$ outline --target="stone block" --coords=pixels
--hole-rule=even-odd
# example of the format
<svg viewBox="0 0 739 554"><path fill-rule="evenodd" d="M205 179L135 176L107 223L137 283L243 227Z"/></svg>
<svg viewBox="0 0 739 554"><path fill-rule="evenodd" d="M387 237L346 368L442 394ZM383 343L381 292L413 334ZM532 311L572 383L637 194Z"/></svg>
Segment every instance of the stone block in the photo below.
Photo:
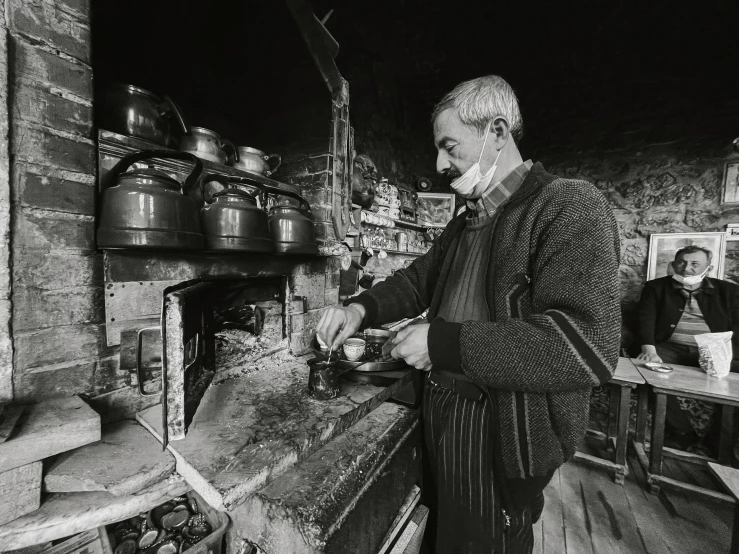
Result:
<svg viewBox="0 0 739 554"><path fill-rule="evenodd" d="M0 512L0 525L16 519L39 508L41 495L42 462L37 461L0 473L0 502L4 508Z"/></svg>
<svg viewBox="0 0 739 554"><path fill-rule="evenodd" d="M84 323L98 323L104 321L104 302L102 286L77 286L61 289L45 291L34 287L13 287L13 331L18 331L57 326L63 326Z"/></svg>
<svg viewBox="0 0 739 554"><path fill-rule="evenodd" d="M49 370L27 371L15 371L14 376L14 389L15 399L22 402L32 401L36 402L48 399L70 396L90 392L96 365L94 360L88 361L62 367L53 368Z"/></svg>
<svg viewBox="0 0 739 554"><path fill-rule="evenodd" d="M13 270L13 281L15 286L37 287L46 290L62 289L73 283L78 286L90 286L97 285L103 282L103 262L101 254L52 251L48 252L35 249L23 249L16 252L15 262Z"/></svg>
<svg viewBox="0 0 739 554"><path fill-rule="evenodd" d="M12 130L11 153L16 160L28 162L33 164L52 167L56 169L85 174L91 171L96 165L94 143L56 134L38 128L32 127L27 123L14 121Z"/></svg>
<svg viewBox="0 0 739 554"><path fill-rule="evenodd" d="M339 302L339 289L337 286L336 288L326 289L325 296L325 306L328 307L337 305Z"/></svg>
<svg viewBox="0 0 739 554"><path fill-rule="evenodd" d="M326 275L326 289L338 288L340 285L340 272L332 270L327 270Z"/></svg>
<svg viewBox="0 0 739 554"><path fill-rule="evenodd" d="M296 275L290 276L288 280L291 292L295 296L300 296L306 298L306 306L308 310L313 310L325 306L325 276L322 272L318 274Z"/></svg>
<svg viewBox="0 0 739 554"><path fill-rule="evenodd" d="M316 186L301 187L301 194L312 207L317 206L322 206L329 205L330 207L328 191L324 184L320 184Z"/></svg>
<svg viewBox="0 0 739 554"><path fill-rule="evenodd" d="M44 90L61 94L69 93L81 99L92 102L93 97L92 68L60 57L35 46L18 36L11 36L10 47L10 54L13 61L11 68L11 82L30 85Z"/></svg>
<svg viewBox="0 0 739 554"><path fill-rule="evenodd" d="M314 227L316 234L316 238L319 240L326 240L333 241L337 240L334 228L332 223L328 222L314 222Z"/></svg>
<svg viewBox="0 0 739 554"><path fill-rule="evenodd" d="M91 105L77 102L42 89L22 84L16 84L13 89L14 120L21 120L76 134L89 139L93 139L93 117Z"/></svg>
<svg viewBox="0 0 739 554"><path fill-rule="evenodd" d="M57 49L81 61L89 64L91 59L91 42L89 20L82 11L73 15L63 9L54 2L39 0L7 0L7 13L8 26L11 31L18 33Z"/></svg>
<svg viewBox="0 0 739 554"><path fill-rule="evenodd" d="M73 249L89 251L95 249L95 225L92 217L88 216L28 208L15 208L13 222L13 248L34 248L46 250L63 249Z"/></svg>
<svg viewBox="0 0 739 554"><path fill-rule="evenodd" d="M48 167L21 163L14 164L13 184L13 201L27 207L37 208L91 216L96 214L94 175L73 173Z"/></svg>
<svg viewBox="0 0 739 554"><path fill-rule="evenodd" d="M313 222L330 222L332 214L333 209L331 205L325 204L311 204L311 209L313 216Z"/></svg>

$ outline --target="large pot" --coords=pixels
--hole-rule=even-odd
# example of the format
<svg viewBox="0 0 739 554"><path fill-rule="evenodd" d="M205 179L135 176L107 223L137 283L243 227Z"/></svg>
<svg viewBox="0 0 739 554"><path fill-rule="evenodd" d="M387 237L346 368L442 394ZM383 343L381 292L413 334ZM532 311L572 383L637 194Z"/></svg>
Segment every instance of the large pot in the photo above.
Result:
<svg viewBox="0 0 739 554"><path fill-rule="evenodd" d="M145 139L164 146L176 146L178 133L187 133L188 129L181 112L174 102L166 96L160 97L149 91L129 84L117 83L107 87L104 96L103 109L101 115L101 128L121 134Z"/></svg>
<svg viewBox="0 0 739 554"><path fill-rule="evenodd" d="M258 207L255 195L236 188L229 188L214 194L212 203L204 205L200 213L203 232L205 236L207 250L216 251L237 251L259 253L272 253L275 249L275 245L271 237L266 212ZM227 177L219 180L229 182L232 178ZM253 184L257 188L261 190L260 184Z"/></svg>
<svg viewBox="0 0 739 554"><path fill-rule="evenodd" d="M188 134L182 136L179 145L179 149L184 152L188 152L202 159L227 166L229 161L229 155L226 149L230 150L235 161L239 161L239 154L234 144L229 139L222 139L215 131L200 127L190 127Z"/></svg>
<svg viewBox="0 0 739 554"><path fill-rule="evenodd" d="M234 164L234 167L246 171L269 177L276 171L281 164L281 157L278 153L269 155L258 149L240 145L237 149L238 153L238 158Z"/></svg>
<svg viewBox="0 0 739 554"><path fill-rule="evenodd" d="M186 196L187 191L195 184L203 168L202 162L193 155L179 152L148 150L138 152L122 158L108 173L102 192L97 239L98 247L105 249L136 248L169 249L185 250L203 248L204 238L200 231L198 208L194 200ZM195 166L183 185L162 171L150 168L125 171L134 163L151 158L187 160L195 162Z"/></svg>
<svg viewBox="0 0 739 554"><path fill-rule="evenodd" d="M272 206L268 211L269 227L276 249L276 253L285 254L318 254L318 250L310 205L302 196L292 192L265 185L264 189L267 193L289 197L298 200L300 207L277 205Z"/></svg>

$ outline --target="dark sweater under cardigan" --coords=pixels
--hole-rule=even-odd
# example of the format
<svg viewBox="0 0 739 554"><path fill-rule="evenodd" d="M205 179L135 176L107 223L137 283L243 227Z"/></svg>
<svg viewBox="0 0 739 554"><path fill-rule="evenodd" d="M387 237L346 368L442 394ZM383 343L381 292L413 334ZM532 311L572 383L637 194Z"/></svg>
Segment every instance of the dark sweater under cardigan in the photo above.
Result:
<svg viewBox="0 0 739 554"><path fill-rule="evenodd" d="M491 322L450 323L436 316L467 213L453 219L428 253L369 290L346 302L362 304L366 310L363 327L416 316L429 308L429 352L434 368L462 373L476 382L487 386L498 418L500 454L507 478L545 477L573 455L584 435L588 420L590 388L610 380L617 362L620 338L619 279L619 236L613 212L602 194L588 182L555 177L538 163L533 166L520 189L497 210L486 281L486 298Z"/></svg>
<svg viewBox="0 0 739 554"><path fill-rule="evenodd" d="M639 325L638 334L640 345L654 345L670 338L682 316L686 301L679 288L675 288L675 281L670 275L646 282L637 308ZM732 331L733 358L739 361L739 285L719 279L706 278L700 294L695 297L708 327L712 333Z"/></svg>

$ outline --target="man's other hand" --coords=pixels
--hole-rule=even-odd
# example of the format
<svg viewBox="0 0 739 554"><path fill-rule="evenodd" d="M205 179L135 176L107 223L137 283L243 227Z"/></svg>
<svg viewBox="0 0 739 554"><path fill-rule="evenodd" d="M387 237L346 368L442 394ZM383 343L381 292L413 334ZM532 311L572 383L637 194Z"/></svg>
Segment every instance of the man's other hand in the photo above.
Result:
<svg viewBox="0 0 739 554"><path fill-rule="evenodd" d="M331 345L331 349L335 351L350 337L357 332L361 325L366 313L364 306L360 304L351 304L345 307L333 307L326 310L323 314L316 328L316 335L320 337L326 344Z"/></svg>
<svg viewBox="0 0 739 554"><path fill-rule="evenodd" d="M401 358L409 365L421 370L426 371L430 370L432 366L428 349L428 335L430 323L410 325L403 329L392 339L394 347L391 352L391 356L396 359Z"/></svg>
<svg viewBox="0 0 739 554"><path fill-rule="evenodd" d="M663 361L657 353L654 345L642 345L640 354L637 357L637 359L642 360L646 362L655 362L660 363Z"/></svg>

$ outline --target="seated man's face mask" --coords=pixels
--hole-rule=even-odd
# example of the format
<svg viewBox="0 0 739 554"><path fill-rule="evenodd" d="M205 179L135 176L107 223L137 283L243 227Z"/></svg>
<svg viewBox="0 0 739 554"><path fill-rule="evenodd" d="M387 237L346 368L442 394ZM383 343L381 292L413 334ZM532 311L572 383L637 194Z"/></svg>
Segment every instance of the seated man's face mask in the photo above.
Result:
<svg viewBox="0 0 739 554"><path fill-rule="evenodd" d="M672 262L672 267L675 272L672 277L678 282L684 285L693 286L699 284L708 274L713 267L710 263L710 259L706 259L702 254L689 253ZM694 273L702 268L702 267L706 268L698 274ZM705 267L703 264L707 264Z"/></svg>
<svg viewBox="0 0 739 554"><path fill-rule="evenodd" d="M451 187L461 196L467 199L478 198L491 182L497 168L497 163L502 150L498 151L495 161L489 171L483 176L481 172L480 163L486 145L492 121L486 126L484 141L477 161L462 175L451 183Z"/></svg>
<svg viewBox="0 0 739 554"><path fill-rule="evenodd" d="M704 272L699 275L690 275L686 276L680 275L676 273L672 275L673 279L684 285L692 286L700 283L706 277L712 267L710 265Z"/></svg>

